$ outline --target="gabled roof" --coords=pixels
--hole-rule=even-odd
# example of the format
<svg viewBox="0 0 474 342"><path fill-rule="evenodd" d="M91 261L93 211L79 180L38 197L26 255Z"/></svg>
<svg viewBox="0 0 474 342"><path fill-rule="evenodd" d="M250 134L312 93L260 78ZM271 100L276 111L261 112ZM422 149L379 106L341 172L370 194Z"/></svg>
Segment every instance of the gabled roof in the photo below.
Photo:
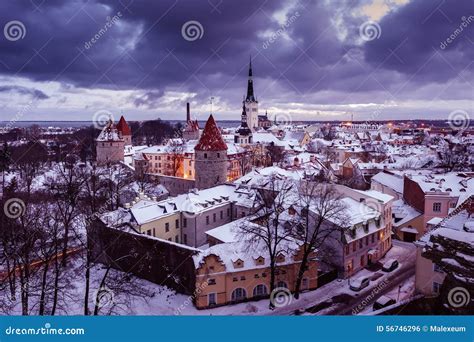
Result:
<svg viewBox="0 0 474 342"><path fill-rule="evenodd" d="M215 121L212 114L207 121L201 136L198 143L195 148L195 150L206 151L220 151L227 150L227 146Z"/></svg>
<svg viewBox="0 0 474 342"><path fill-rule="evenodd" d="M131 130L129 126L123 116L122 115L117 125L116 126L117 130L123 135L132 135Z"/></svg>

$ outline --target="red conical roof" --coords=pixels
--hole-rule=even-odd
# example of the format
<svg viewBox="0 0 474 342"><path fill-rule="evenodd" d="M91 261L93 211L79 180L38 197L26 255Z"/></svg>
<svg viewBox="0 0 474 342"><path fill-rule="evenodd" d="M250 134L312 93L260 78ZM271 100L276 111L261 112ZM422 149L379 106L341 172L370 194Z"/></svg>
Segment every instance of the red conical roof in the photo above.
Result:
<svg viewBox="0 0 474 342"><path fill-rule="evenodd" d="M131 130L123 116L122 115L117 125L116 126L117 130L121 132L123 136L124 135L132 135L131 132Z"/></svg>
<svg viewBox="0 0 474 342"><path fill-rule="evenodd" d="M218 151L227 150L227 146L225 142L222 137L221 133L212 115L212 113L207 121L201 136L198 143L195 148L195 150L208 151Z"/></svg>

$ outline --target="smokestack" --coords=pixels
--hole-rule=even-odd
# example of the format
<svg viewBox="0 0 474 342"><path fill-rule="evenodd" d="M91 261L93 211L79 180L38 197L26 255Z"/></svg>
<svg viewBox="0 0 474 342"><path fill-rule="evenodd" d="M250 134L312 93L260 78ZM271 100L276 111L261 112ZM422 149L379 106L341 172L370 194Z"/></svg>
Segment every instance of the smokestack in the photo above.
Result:
<svg viewBox="0 0 474 342"><path fill-rule="evenodd" d="M191 121L190 110L190 104L188 101L186 105L187 111L186 118L187 122Z"/></svg>

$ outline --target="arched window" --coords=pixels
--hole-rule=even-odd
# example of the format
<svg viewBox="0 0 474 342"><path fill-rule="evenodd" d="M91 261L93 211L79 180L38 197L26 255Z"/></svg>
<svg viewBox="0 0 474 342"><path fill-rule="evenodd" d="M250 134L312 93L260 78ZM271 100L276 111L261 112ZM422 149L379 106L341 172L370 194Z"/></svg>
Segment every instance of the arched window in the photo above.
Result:
<svg viewBox="0 0 474 342"><path fill-rule="evenodd" d="M265 285L264 284L260 284L256 286L253 291L253 295L254 297L263 296L267 294L267 289Z"/></svg>
<svg viewBox="0 0 474 342"><path fill-rule="evenodd" d="M236 288L232 293L231 300L234 301L240 301L246 299L246 293L245 289L241 288Z"/></svg>
<svg viewBox="0 0 474 342"><path fill-rule="evenodd" d="M277 286L277 287L288 288L287 283L283 281L278 281Z"/></svg>

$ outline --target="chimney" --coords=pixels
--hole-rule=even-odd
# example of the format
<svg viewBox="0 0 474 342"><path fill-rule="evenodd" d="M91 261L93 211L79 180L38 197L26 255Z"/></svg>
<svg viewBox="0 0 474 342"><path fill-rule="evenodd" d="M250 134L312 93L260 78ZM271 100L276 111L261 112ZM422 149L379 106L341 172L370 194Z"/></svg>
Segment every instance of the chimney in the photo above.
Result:
<svg viewBox="0 0 474 342"><path fill-rule="evenodd" d="M190 110L190 104L191 103L187 102L186 107L186 120L187 122L191 121Z"/></svg>

